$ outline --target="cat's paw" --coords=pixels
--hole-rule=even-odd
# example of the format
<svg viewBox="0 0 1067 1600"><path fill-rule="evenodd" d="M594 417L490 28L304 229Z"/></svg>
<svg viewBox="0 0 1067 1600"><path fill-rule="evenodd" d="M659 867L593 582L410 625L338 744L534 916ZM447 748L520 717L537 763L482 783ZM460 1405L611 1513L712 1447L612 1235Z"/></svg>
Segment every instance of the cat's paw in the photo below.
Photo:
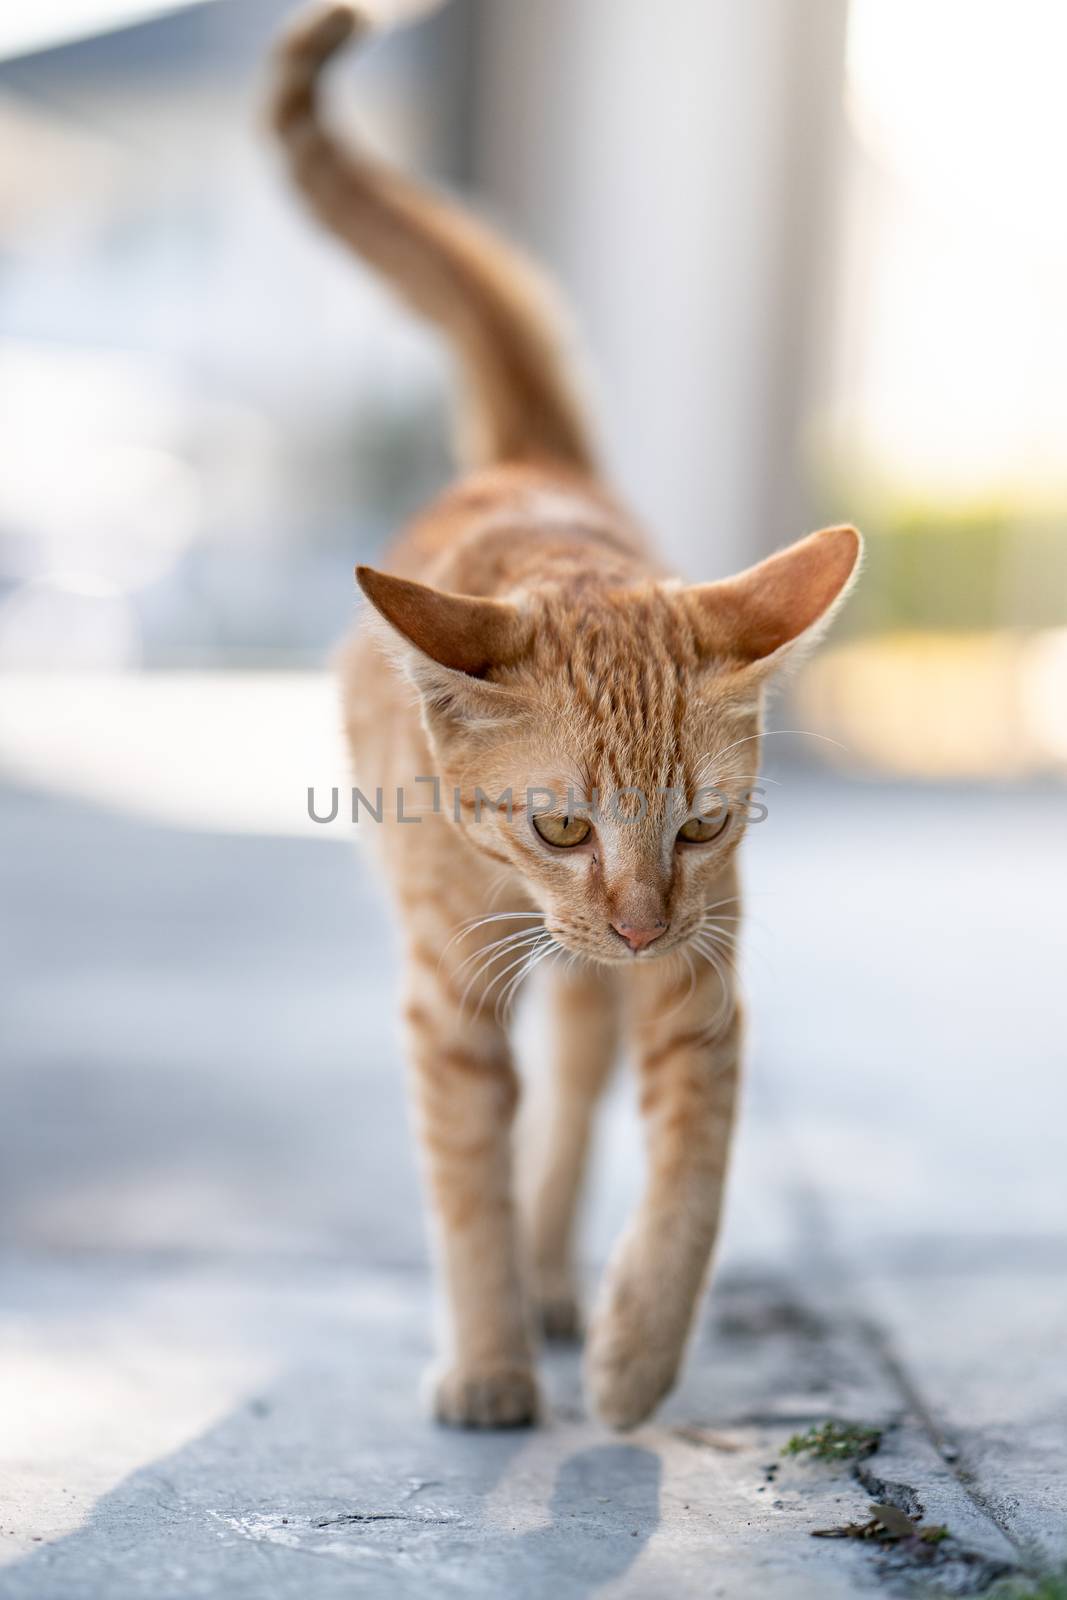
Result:
<svg viewBox="0 0 1067 1600"><path fill-rule="evenodd" d="M536 1309L539 1324L544 1337L550 1341L575 1342L581 1339L583 1331L583 1319L577 1295L568 1290L560 1290L556 1292L545 1292L538 1295Z"/></svg>
<svg viewBox="0 0 1067 1600"><path fill-rule="evenodd" d="M632 1429L648 1418L675 1383L681 1354L675 1342L656 1337L655 1320L624 1313L618 1306L609 1304L594 1320L590 1332L585 1365L585 1381L593 1409L607 1425L620 1430Z"/></svg>
<svg viewBox="0 0 1067 1600"><path fill-rule="evenodd" d="M453 1426L471 1428L509 1428L530 1425L538 1419L540 1412L540 1394L535 1373L530 1366L513 1364L477 1369L454 1367L436 1377L433 1387L433 1411L437 1422Z"/></svg>

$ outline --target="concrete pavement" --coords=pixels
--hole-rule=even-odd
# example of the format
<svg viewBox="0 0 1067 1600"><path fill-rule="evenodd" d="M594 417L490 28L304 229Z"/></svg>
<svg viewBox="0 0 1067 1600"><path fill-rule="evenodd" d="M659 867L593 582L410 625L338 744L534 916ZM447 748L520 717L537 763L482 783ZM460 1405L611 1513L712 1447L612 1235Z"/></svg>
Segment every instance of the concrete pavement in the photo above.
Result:
<svg viewBox="0 0 1067 1600"><path fill-rule="evenodd" d="M0 1243L0 1596L51 1600L131 1596L535 1595L836 1597L890 1586L978 1593L1000 1569L1037 1573L1067 1561L1067 1211L1062 943L1052 885L1065 856L1061 794L942 794L814 781L783 768L771 815L750 840L752 1060L720 1272L683 1386L655 1423L619 1440L584 1417L574 1352L547 1359L552 1418L542 1431L489 1438L438 1431L425 1422L416 1389L432 1345L432 1305L391 1008L389 954L375 895L346 845L184 832L25 790L3 794L0 860L4 953ZM640 1138L624 1078L604 1124L586 1239L589 1261L602 1259L639 1182ZM931 1561L810 1534L863 1515L872 1495L915 1507L952 1532ZM845 1469L780 1458L790 1434L831 1415L887 1428L864 1484Z"/></svg>

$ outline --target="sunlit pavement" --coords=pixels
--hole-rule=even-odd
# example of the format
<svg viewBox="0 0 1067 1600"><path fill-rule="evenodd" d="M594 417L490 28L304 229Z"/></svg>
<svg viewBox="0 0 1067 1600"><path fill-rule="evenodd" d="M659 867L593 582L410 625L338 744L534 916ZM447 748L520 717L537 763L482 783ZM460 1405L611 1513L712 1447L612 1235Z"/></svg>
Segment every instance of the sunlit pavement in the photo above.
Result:
<svg viewBox="0 0 1067 1600"><path fill-rule="evenodd" d="M369 879L349 844L186 830L22 787L6 791L0 816L3 933L2 1292L0 1387L0 1595L15 1597L465 1595L834 1597L911 1579L975 1587L1006 1564L1034 1568L1067 1560L1067 1210L1061 900L1064 819L1061 793L954 794L817 782L787 769L749 849L752 1038L745 1120L719 1274L683 1386L656 1422L620 1440L584 1416L576 1354L547 1359L551 1420L540 1432L486 1437L445 1433L426 1422L417 1390L432 1344L432 1308L393 1018L389 943ZM605 1125L587 1235L590 1260L600 1260L639 1182L639 1142L624 1076ZM864 1516L871 1497L891 1496L951 1530L934 1561L810 1534ZM789 1435L830 1415L890 1426L865 1486L843 1469L780 1459Z"/></svg>

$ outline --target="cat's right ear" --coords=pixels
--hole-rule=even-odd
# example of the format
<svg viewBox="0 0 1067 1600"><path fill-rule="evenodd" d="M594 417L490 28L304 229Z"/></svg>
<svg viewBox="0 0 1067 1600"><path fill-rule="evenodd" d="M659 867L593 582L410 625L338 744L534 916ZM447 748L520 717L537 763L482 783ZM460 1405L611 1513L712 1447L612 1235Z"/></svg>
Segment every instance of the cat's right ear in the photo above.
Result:
<svg viewBox="0 0 1067 1600"><path fill-rule="evenodd" d="M492 679L494 673L515 664L525 654L530 642L530 625L514 605L494 599L451 593L363 566L356 566L356 579L363 593L385 625L385 644L400 661L428 703L452 706L465 705L475 713L488 714L503 701L506 691Z"/></svg>
<svg viewBox="0 0 1067 1600"><path fill-rule="evenodd" d="M530 633L516 607L502 601L448 592L359 565L355 576L364 594L382 618L425 658L448 670L483 680L495 669L513 665L525 651Z"/></svg>

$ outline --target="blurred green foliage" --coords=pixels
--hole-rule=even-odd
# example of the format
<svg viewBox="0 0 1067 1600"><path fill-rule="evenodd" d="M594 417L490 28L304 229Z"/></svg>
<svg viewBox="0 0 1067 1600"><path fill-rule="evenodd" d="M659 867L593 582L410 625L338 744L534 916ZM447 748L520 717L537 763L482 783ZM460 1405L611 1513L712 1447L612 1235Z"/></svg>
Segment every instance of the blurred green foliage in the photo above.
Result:
<svg viewBox="0 0 1067 1600"><path fill-rule="evenodd" d="M939 501L868 484L837 480L820 498L825 522L852 521L864 532L868 552L861 581L843 616L839 638L897 630L954 631L1049 628L1067 625L1067 504L1026 505L1008 500Z"/></svg>

